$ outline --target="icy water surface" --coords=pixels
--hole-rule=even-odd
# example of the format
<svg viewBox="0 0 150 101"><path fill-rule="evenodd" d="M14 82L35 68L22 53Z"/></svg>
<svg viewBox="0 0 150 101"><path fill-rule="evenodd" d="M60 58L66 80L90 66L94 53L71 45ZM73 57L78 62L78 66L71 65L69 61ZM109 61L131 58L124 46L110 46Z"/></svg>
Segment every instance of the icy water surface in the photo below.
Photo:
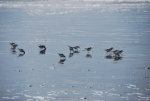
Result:
<svg viewBox="0 0 150 101"><path fill-rule="evenodd" d="M111 0L107 1L97 0L92 1L88 0L69 0L29 1L2 0L0 3L0 101L150 101L150 33L150 5L148 0L143 1L137 0L139 1L133 0L131 1L123 0L119 2ZM109 55L105 52L105 48L114 47L114 50L119 49L124 51L119 59L116 59L105 56ZM80 46L79 53L69 54L70 52L68 46L76 46ZM46 49L45 54L40 54L40 50L38 46L40 44L45 45ZM10 42L14 42L18 44L15 52L11 49ZM66 60L61 60L57 53L62 53L66 56ZM21 48L25 50L25 54L21 55L17 48ZM83 49L88 47L92 47L92 51L88 52Z"/></svg>

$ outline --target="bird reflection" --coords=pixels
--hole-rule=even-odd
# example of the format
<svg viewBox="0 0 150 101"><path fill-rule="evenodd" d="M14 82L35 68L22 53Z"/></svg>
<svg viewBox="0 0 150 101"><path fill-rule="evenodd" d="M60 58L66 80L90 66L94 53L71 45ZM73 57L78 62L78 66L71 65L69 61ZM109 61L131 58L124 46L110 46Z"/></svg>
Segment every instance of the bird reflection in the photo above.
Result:
<svg viewBox="0 0 150 101"><path fill-rule="evenodd" d="M14 48L10 48L10 50L12 54L16 54L16 49Z"/></svg>
<svg viewBox="0 0 150 101"><path fill-rule="evenodd" d="M19 54L18 57L24 56L24 54Z"/></svg>
<svg viewBox="0 0 150 101"><path fill-rule="evenodd" d="M70 51L70 53L74 53L74 47L68 46Z"/></svg>
<svg viewBox="0 0 150 101"><path fill-rule="evenodd" d="M75 53L69 53L69 57L72 57L74 54Z"/></svg>
<svg viewBox="0 0 150 101"><path fill-rule="evenodd" d="M42 50L41 49L40 54L45 54L46 50Z"/></svg>
<svg viewBox="0 0 150 101"><path fill-rule="evenodd" d="M66 59L60 59L59 62L60 64L64 64L64 63Z"/></svg>
<svg viewBox="0 0 150 101"><path fill-rule="evenodd" d="M114 59L114 61L117 61L122 60L123 57L119 56L115 56Z"/></svg>
<svg viewBox="0 0 150 101"><path fill-rule="evenodd" d="M92 58L92 55L88 53L89 54L86 54L87 59L88 58Z"/></svg>
<svg viewBox="0 0 150 101"><path fill-rule="evenodd" d="M114 57L112 55L108 55L104 57L107 59L112 59Z"/></svg>

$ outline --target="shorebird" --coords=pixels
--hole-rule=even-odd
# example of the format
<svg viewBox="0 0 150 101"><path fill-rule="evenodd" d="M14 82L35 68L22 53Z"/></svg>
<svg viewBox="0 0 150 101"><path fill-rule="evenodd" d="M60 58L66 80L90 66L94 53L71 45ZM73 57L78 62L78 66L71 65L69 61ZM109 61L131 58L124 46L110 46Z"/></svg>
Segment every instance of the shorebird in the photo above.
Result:
<svg viewBox="0 0 150 101"><path fill-rule="evenodd" d="M70 51L71 54L73 52L74 54L74 47L68 46Z"/></svg>
<svg viewBox="0 0 150 101"><path fill-rule="evenodd" d="M40 45L38 46L41 50L40 49L40 54L45 54L46 48L46 46L44 45Z"/></svg>
<svg viewBox="0 0 150 101"><path fill-rule="evenodd" d="M113 47L106 49L105 50L106 52L110 52L114 49L113 48Z"/></svg>
<svg viewBox="0 0 150 101"><path fill-rule="evenodd" d="M115 51L111 51L114 53L118 52L120 50L113 50Z"/></svg>
<svg viewBox="0 0 150 101"><path fill-rule="evenodd" d="M122 50L114 50L113 52L115 56L120 56L120 54L124 51Z"/></svg>
<svg viewBox="0 0 150 101"><path fill-rule="evenodd" d="M76 52L78 52L78 48L79 50L80 46L75 46L72 48L74 48Z"/></svg>
<svg viewBox="0 0 150 101"><path fill-rule="evenodd" d="M150 69L150 67L145 68L148 69Z"/></svg>
<svg viewBox="0 0 150 101"><path fill-rule="evenodd" d="M121 54L123 51L124 50L119 50L119 54Z"/></svg>
<svg viewBox="0 0 150 101"><path fill-rule="evenodd" d="M86 54L87 59L88 58L92 58L92 55L90 54Z"/></svg>
<svg viewBox="0 0 150 101"><path fill-rule="evenodd" d="M12 43L9 44L13 47L11 48L15 48L14 49L18 46L17 44L12 42Z"/></svg>
<svg viewBox="0 0 150 101"><path fill-rule="evenodd" d="M25 54L25 53L24 49L17 48L19 49L17 50L19 50L21 54Z"/></svg>
<svg viewBox="0 0 150 101"><path fill-rule="evenodd" d="M113 51L112 51L115 56L119 56L119 52L118 54L119 50L115 50Z"/></svg>
<svg viewBox="0 0 150 101"><path fill-rule="evenodd" d="M61 57L59 58L66 58L66 56L64 54L60 53L57 54Z"/></svg>
<svg viewBox="0 0 150 101"><path fill-rule="evenodd" d="M12 46L16 43L11 42L13 43L10 43L11 47Z"/></svg>
<svg viewBox="0 0 150 101"><path fill-rule="evenodd" d="M41 50L42 49L44 48L46 51L46 46L44 45L40 45L38 46Z"/></svg>
<svg viewBox="0 0 150 101"><path fill-rule="evenodd" d="M89 52L90 50L91 52L92 47L89 47L84 49Z"/></svg>

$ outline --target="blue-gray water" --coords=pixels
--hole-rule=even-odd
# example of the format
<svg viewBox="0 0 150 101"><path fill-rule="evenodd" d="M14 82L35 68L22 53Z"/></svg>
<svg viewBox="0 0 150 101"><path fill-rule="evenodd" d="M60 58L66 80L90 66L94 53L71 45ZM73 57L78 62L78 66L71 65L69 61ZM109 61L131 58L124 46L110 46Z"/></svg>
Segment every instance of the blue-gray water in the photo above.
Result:
<svg viewBox="0 0 150 101"><path fill-rule="evenodd" d="M83 101L81 100L90 101L150 101L150 69L147 68L150 67L150 4L148 0L143 2L136 2L136 0L119 2L115 1L109 2L97 0L93 1L89 0L85 1L77 0L66 0L62 1L58 0L48 1L14 1L4 1L0 1L0 101L55 101ZM120 49L124 51L122 54L122 59L118 60L104 58L107 55L104 49L114 47L114 49ZM69 50L68 46L75 46L80 45L80 53L76 53L71 57L69 57ZM60 58L57 53L64 53L66 56L66 60L63 65L59 63ZM45 54L39 54L40 49L38 47L39 44L44 44L47 48ZM18 44L15 55L12 51L9 42L14 42ZM25 55L18 57L19 53L17 48L22 48L26 51ZM83 49L90 46L94 48L88 53ZM89 57L85 56L90 53Z"/></svg>

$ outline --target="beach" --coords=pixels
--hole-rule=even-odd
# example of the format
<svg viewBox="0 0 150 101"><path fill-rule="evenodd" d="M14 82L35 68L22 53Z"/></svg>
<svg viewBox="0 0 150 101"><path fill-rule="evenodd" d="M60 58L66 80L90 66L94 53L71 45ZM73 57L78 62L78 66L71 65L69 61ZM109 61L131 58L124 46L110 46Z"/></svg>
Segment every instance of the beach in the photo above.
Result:
<svg viewBox="0 0 150 101"><path fill-rule="evenodd" d="M146 0L142 1L138 0L130 0L132 1L124 0L93 0L37 0L39 1L32 0L28 1L10 0L1 0L0 3L0 101L150 101L150 39L150 1ZM112 53L108 53L104 50L113 46L113 50L124 50L117 58ZM69 46L80 46L78 52L70 53ZM38 45L45 45L46 49L43 53ZM18 45L14 50L10 44L12 41ZM62 59L59 57L58 53L64 54L66 58ZM24 49L25 53L23 54L19 52L18 48ZM84 49L89 47L93 47L89 52ZM109 55L113 57L108 57Z"/></svg>

